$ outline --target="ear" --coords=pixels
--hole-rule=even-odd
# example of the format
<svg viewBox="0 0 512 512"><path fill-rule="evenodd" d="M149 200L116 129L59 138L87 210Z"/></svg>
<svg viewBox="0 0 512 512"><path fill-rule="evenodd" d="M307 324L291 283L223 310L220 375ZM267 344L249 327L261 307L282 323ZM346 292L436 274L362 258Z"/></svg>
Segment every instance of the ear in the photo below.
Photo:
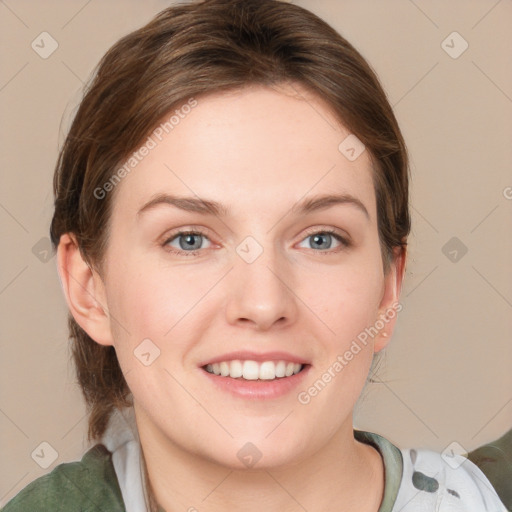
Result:
<svg viewBox="0 0 512 512"><path fill-rule="evenodd" d="M58 273L69 310L78 324L93 340L102 345L113 345L113 339L110 327L110 320L106 304L106 296L104 284L98 273L90 267L81 254L75 237L71 232L61 235L57 251L57 259Z"/></svg>
<svg viewBox="0 0 512 512"><path fill-rule="evenodd" d="M393 257L388 270L384 278L384 289L382 299L379 308L379 313L376 319L376 325L384 324L377 335L374 340L374 353L378 352L385 348L389 342L395 326L397 316L402 307L399 302L402 286L405 269L406 256L407 252L406 246L401 247L396 247L393 252Z"/></svg>

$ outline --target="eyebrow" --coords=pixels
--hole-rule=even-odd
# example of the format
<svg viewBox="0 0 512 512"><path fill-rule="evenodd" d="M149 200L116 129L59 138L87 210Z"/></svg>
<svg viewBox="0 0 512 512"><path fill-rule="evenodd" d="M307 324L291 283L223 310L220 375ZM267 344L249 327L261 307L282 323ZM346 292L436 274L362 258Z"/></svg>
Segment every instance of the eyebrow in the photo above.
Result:
<svg viewBox="0 0 512 512"><path fill-rule="evenodd" d="M176 196L163 193L157 193L150 200L143 205L137 213L138 218L144 213L161 205L170 205L185 211L207 215L212 215L220 217L224 217L229 216L230 212L229 208L222 204L216 201L194 197ZM345 193L341 194L329 194L311 197L297 203L291 208L291 212L298 215L302 215L326 209L336 205L348 204L354 206L364 214L369 220L370 217L367 209L361 200L350 194Z"/></svg>

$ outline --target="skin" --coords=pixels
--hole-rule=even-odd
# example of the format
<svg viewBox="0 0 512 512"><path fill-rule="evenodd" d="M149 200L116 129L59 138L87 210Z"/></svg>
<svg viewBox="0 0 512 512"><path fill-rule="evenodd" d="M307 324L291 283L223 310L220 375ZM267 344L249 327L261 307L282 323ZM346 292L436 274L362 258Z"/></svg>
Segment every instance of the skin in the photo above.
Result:
<svg viewBox="0 0 512 512"><path fill-rule="evenodd" d="M398 251L388 273L384 272L380 251L371 163L367 150L351 163L337 148L349 132L322 101L296 84L276 88L248 87L243 90L197 98L198 104L115 188L110 237L102 276L83 262L71 233L62 236L58 251L59 273L69 308L80 326L100 345L113 345L133 396L138 429L152 487L160 504L169 512L194 507L202 511L232 510L257 511L333 510L377 511L383 497L384 479L382 459L376 449L353 438L353 410L368 375L374 353L386 347L394 326L393 318L307 406L298 402L296 393L308 389L350 346L353 339L399 300L405 254ZM249 400L229 395L213 386L198 365L203 361L239 349L261 352L281 350L306 358L312 365L305 381L286 396L270 400ZM226 217L188 212L162 204L137 216L138 210L158 192L216 200L232 210ZM347 202L304 215L292 215L291 208L302 199L333 192L353 195L364 205L369 215ZM174 254L167 249L181 249L175 230L201 228L206 236L192 240L200 250L196 255ZM134 356L135 348L147 337L160 349L160 356L147 367ZM252 264L241 258L235 248L249 235L264 249ZM236 454L248 441L254 444L263 456L251 470L245 467ZM318 232L331 228L352 242L348 247L328 236L316 245L308 228Z"/></svg>

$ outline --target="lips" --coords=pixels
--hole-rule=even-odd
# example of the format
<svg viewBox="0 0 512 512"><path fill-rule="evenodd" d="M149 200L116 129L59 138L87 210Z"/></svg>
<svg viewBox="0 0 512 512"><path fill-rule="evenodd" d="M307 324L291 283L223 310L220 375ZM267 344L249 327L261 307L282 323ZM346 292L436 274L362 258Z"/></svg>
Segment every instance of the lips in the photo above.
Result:
<svg viewBox="0 0 512 512"><path fill-rule="evenodd" d="M213 357L207 360L200 362L199 366L203 367L209 364L238 360L243 361L250 361L261 362L272 361L276 362L281 361L296 363L304 365L309 364L308 360L300 356L290 353L282 351L276 351L261 353L254 351L249 351L246 350L242 351L236 351Z"/></svg>
<svg viewBox="0 0 512 512"><path fill-rule="evenodd" d="M239 377L223 376L210 373L207 368L211 364L213 371L213 364L217 365L220 372L220 363L209 363L199 369L202 375L214 388L233 397L247 401L263 401L289 398L290 399L295 399L295 394L308 375L311 368L311 364L292 363L295 370L295 364L299 365L300 371L293 373L289 376L279 377L275 377L271 379L260 379L258 374L258 379L245 379L243 375ZM262 369L268 372L267 376L270 376L270 371L265 363L270 361L262 361L261 364L253 360L248 359L244 360L230 360L230 364L235 361L243 361L242 372L245 365L248 363L250 373L254 363L258 369L258 373ZM272 360L276 373L283 369L279 362L284 360L279 360L276 362Z"/></svg>

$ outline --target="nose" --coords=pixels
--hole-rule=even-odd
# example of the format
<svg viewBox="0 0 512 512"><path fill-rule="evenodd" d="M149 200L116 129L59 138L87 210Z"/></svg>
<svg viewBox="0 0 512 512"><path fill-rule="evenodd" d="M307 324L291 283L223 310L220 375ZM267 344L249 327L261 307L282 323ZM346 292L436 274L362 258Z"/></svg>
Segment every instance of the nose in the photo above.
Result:
<svg viewBox="0 0 512 512"><path fill-rule="evenodd" d="M253 261L244 259L242 252L234 254L234 263L232 271L228 274L226 314L228 322L233 325L251 325L255 330L264 331L276 326L284 327L294 322L297 315L297 298L294 292L294 280L290 265L286 260L285 256L265 247L262 253Z"/></svg>

